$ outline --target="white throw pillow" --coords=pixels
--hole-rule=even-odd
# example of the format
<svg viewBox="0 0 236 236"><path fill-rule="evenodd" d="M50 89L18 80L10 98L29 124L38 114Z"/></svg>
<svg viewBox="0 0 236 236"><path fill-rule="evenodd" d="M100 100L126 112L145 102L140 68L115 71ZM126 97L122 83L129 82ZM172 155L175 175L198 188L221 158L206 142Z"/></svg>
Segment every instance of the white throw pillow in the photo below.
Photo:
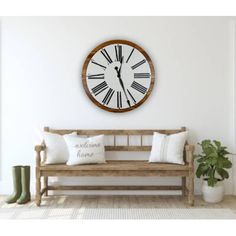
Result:
<svg viewBox="0 0 236 236"><path fill-rule="evenodd" d="M164 162L168 163L185 164L183 158L184 145L185 145L187 138L188 131L187 133L187 131L179 133L170 135L166 135L155 132L154 131L151 154L150 153L149 162Z"/></svg>
<svg viewBox="0 0 236 236"><path fill-rule="evenodd" d="M70 133L72 134L62 135L56 134L48 132L44 132L43 134L44 142L46 146L45 157L44 163L47 164L56 164L65 163L68 161L69 155L68 149L66 143L64 139L65 136L76 136L76 132Z"/></svg>
<svg viewBox="0 0 236 236"><path fill-rule="evenodd" d="M67 165L73 165L99 163L106 163L105 158L104 139L104 135L98 135L100 136L88 137L90 138L85 138L70 136L66 136L65 139L69 152L69 159L67 163Z"/></svg>

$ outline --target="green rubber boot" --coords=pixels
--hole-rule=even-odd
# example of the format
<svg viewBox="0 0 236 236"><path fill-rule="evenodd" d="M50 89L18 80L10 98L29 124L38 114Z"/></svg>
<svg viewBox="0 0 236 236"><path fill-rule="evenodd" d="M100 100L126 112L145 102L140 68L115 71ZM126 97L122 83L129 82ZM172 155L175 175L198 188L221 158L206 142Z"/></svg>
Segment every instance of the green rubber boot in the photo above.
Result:
<svg viewBox="0 0 236 236"><path fill-rule="evenodd" d="M11 203L15 203L20 196L22 192L21 177L21 166L13 166L12 168L13 184L14 192L6 199L6 203L11 204Z"/></svg>
<svg viewBox="0 0 236 236"><path fill-rule="evenodd" d="M24 204L30 201L31 197L30 190L30 166L22 166L21 169L21 180L22 188L22 192L19 199L17 201L18 204Z"/></svg>

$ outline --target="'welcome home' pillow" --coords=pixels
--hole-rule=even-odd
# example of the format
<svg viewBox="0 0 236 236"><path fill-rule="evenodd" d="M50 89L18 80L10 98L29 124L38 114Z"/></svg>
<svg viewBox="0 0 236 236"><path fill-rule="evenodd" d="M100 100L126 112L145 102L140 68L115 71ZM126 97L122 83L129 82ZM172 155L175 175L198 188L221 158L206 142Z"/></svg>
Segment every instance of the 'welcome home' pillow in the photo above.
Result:
<svg viewBox="0 0 236 236"><path fill-rule="evenodd" d="M65 136L64 138L66 142L69 152L69 158L67 162L67 165L74 165L98 163L106 163L105 158L104 139L104 135L101 135L92 137L86 138L84 138L72 136Z"/></svg>
<svg viewBox="0 0 236 236"><path fill-rule="evenodd" d="M166 135L155 132L154 131L151 154L150 153L149 162L164 162L169 163L184 164L183 156L184 146L186 142L187 138L187 131L179 133L170 135Z"/></svg>

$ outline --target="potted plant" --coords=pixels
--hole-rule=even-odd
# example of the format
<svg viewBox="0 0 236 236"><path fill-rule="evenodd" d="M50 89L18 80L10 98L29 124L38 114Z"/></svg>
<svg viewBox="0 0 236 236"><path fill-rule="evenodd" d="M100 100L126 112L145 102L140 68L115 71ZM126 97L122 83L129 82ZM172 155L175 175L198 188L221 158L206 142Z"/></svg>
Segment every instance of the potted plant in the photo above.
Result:
<svg viewBox="0 0 236 236"><path fill-rule="evenodd" d="M207 202L215 203L222 201L224 194L224 189L223 180L229 178L228 171L225 169L229 169L233 166L231 162L227 156L229 153L227 150L227 148L221 145L221 142L214 140L213 142L210 140L204 140L200 143L198 143L202 149L202 153L198 155L195 155L199 164L196 173L197 178L203 177L202 191L203 195L203 199Z"/></svg>

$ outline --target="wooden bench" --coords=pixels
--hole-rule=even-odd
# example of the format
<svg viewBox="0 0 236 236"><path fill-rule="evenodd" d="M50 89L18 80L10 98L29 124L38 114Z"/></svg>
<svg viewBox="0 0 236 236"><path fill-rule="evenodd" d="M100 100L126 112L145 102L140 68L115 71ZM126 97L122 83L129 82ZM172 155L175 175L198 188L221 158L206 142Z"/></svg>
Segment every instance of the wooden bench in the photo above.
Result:
<svg viewBox="0 0 236 236"><path fill-rule="evenodd" d="M35 146L36 156L36 203L39 207L41 203L41 199L44 194L47 196L49 190L182 190L182 195L187 196L189 205L194 205L194 173L193 156L194 146L186 144L185 146L184 155L185 165L162 163L150 163L146 160L126 160L122 161L114 160L109 161L105 164L93 164L86 165L68 166L65 164L46 165L41 163L41 152L47 148L43 145L39 145ZM108 176L112 177L117 176L141 176L145 177L149 176L177 176L183 178L180 186L151 186L150 185L144 186L68 186L54 186L48 185L48 177L52 176ZM112 136L114 140L112 146L105 146L105 151L127 151L144 152L142 151L150 152L152 146L145 146L143 142L144 136L152 136L154 131L169 135L177 133L187 130L184 126L183 128L174 130L63 130L49 129L49 127L45 127L44 130L49 132L64 135L75 131L79 135L91 136L101 134ZM140 136L140 146L134 146L129 144L130 140L130 136ZM120 146L116 145L118 136L126 136L127 140L127 145ZM43 177L44 186L41 189L41 177Z"/></svg>

